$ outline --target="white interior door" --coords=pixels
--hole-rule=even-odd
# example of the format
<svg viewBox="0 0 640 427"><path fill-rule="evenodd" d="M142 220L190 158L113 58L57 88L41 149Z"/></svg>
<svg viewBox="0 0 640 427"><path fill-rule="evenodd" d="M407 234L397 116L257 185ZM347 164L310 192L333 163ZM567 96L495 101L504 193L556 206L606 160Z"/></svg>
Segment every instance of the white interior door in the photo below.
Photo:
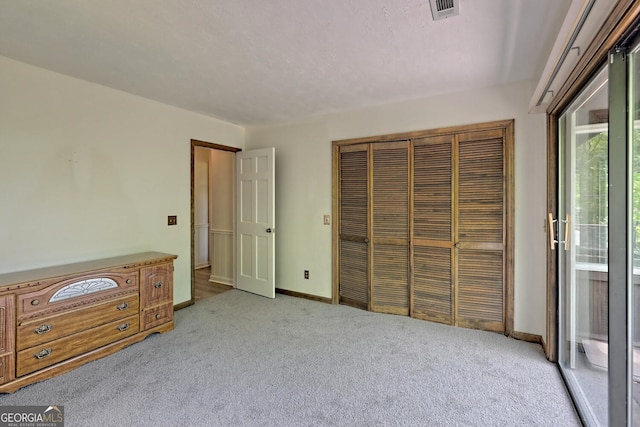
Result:
<svg viewBox="0 0 640 427"><path fill-rule="evenodd" d="M275 160L275 147L262 149L245 151L236 153L236 160L237 246L236 266L237 278L237 288L243 290L271 298L275 298L275 238L274 234L275 220L275 176L274 172Z"/></svg>

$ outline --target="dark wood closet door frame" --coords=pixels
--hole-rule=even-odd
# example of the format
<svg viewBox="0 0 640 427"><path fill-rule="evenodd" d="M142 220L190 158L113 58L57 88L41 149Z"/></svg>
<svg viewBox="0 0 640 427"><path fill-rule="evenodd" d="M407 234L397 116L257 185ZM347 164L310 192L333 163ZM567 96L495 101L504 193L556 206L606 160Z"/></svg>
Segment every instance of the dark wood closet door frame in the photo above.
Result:
<svg viewBox="0 0 640 427"><path fill-rule="evenodd" d="M332 213L334 220L332 227L332 303L339 304L339 247L340 237L339 186L340 182L339 167L340 151L341 147L356 144L401 141L441 135L454 134L495 129L505 129L504 169L505 185L505 267L504 275L505 285L504 303L505 308L505 335L514 336L514 235L515 205L514 190L515 186L514 175L514 119L499 121L401 133L332 141Z"/></svg>
<svg viewBox="0 0 640 427"><path fill-rule="evenodd" d="M619 0L606 20L572 71L551 102L547 109L547 211L557 218L558 212L558 150L559 138L557 125L558 119L573 99L607 60L608 54L624 34L628 32L640 17L640 0ZM542 343L547 358L551 361L557 362L558 338L558 277L557 254L547 246L547 330L546 339Z"/></svg>

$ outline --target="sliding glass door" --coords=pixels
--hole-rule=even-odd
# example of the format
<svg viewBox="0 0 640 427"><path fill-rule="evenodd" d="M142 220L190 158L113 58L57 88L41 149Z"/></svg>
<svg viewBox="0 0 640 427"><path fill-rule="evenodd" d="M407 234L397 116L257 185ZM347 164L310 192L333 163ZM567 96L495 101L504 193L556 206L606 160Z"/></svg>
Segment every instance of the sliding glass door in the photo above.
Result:
<svg viewBox="0 0 640 427"><path fill-rule="evenodd" d="M630 284L630 302L632 314L630 319L631 337L631 364L630 368L632 380L631 399L631 416L635 425L640 425L640 242L640 119L640 46L636 45L629 58L629 128L631 144L631 158L629 162L631 166L631 181L630 185L632 213L631 218L631 230L632 270Z"/></svg>
<svg viewBox="0 0 640 427"><path fill-rule="evenodd" d="M550 241L558 256L558 358L560 369L581 417L586 425L640 425L640 246L638 242L640 227L640 47L637 41L622 40L609 54L607 63L583 89L560 117L558 122L559 140L558 165L559 172L558 205L558 219L552 222L554 232Z"/></svg>
<svg viewBox="0 0 640 427"><path fill-rule="evenodd" d="M559 303L560 307L559 354L560 366L571 392L576 396L583 416L593 425L606 425L608 414L607 359L608 337L607 294L608 252L608 68L604 67L582 92L561 117L559 122L560 142L559 164L560 170L559 212L558 219L550 225L557 231L558 242L552 242L559 255Z"/></svg>

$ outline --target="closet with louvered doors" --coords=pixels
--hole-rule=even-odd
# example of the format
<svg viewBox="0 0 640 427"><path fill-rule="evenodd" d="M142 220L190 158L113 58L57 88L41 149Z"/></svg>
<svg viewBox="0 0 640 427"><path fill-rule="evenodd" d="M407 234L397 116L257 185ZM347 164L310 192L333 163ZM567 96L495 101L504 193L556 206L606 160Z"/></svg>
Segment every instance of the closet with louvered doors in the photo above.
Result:
<svg viewBox="0 0 640 427"><path fill-rule="evenodd" d="M334 241L339 241L338 247L334 247L334 273L334 295L339 295L334 301L384 313L408 314L414 317L459 326L511 333L513 323L513 120L335 142L334 143L334 205ZM353 304L354 295L359 296L358 304Z"/></svg>
<svg viewBox="0 0 640 427"><path fill-rule="evenodd" d="M409 141L371 143L371 171L372 193L370 199L371 208L370 212L372 237L371 242L371 311L394 314L409 315Z"/></svg>
<svg viewBox="0 0 640 427"><path fill-rule="evenodd" d="M369 144L357 144L341 147L337 153L338 185L339 222L337 223L338 233L338 246L337 250L339 254L338 272L339 290L333 294L338 296L339 303L359 308L370 309L369 298L369 200ZM336 278L334 268L334 283ZM334 170L336 160L334 157Z"/></svg>
<svg viewBox="0 0 640 427"><path fill-rule="evenodd" d="M413 317L449 324L453 324L455 311L454 302L454 196L453 191L455 166L453 155L455 135L443 135L430 137L416 138L413 142L413 233L412 243L413 253L413 265L412 302L411 313Z"/></svg>
<svg viewBox="0 0 640 427"><path fill-rule="evenodd" d="M508 138L504 129L494 129L482 131L461 133L456 136L458 164L457 171L457 190L454 198L457 214L454 238L455 244L455 262L454 266L455 290L456 322L458 326L502 332L507 330L506 324L507 264L507 217L505 208L509 191L507 191L507 169L511 162L505 162Z"/></svg>

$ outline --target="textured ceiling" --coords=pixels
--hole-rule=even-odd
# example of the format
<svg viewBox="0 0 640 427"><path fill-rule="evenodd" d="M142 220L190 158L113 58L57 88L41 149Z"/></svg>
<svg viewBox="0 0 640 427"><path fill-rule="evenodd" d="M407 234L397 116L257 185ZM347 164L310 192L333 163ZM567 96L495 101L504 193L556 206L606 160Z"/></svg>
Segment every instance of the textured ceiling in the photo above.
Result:
<svg viewBox="0 0 640 427"><path fill-rule="evenodd" d="M396 101L538 78L571 0L461 0L461 15L433 22L428 0L134 0L89 1L85 0L0 0L0 54L20 61L242 125L275 123Z"/></svg>

